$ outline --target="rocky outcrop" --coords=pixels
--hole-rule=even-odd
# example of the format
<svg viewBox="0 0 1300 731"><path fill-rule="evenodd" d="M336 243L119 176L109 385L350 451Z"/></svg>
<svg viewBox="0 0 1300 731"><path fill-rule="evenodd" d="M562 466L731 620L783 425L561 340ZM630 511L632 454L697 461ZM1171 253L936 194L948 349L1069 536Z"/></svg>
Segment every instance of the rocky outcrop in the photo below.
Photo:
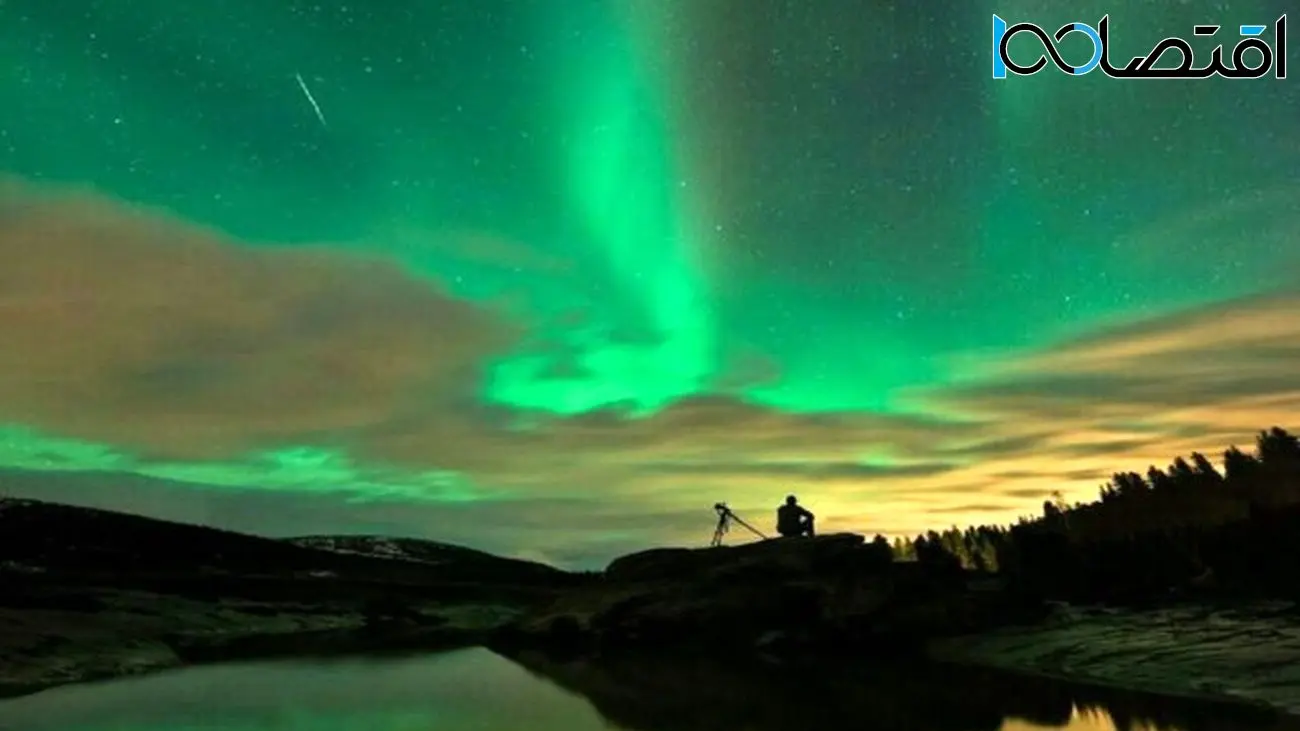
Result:
<svg viewBox="0 0 1300 731"><path fill-rule="evenodd" d="M600 581L573 590L499 634L494 643L501 647L537 646L576 649L682 646L744 648L778 655L807 652L824 653L863 649L905 652L920 650L930 638L970 633L1040 617L1043 610L1040 603L1018 596L995 580L975 578L958 569L892 561L887 550L856 535L844 534L805 539L772 540L748 545L702 549L658 549L624 557L611 563Z"/></svg>

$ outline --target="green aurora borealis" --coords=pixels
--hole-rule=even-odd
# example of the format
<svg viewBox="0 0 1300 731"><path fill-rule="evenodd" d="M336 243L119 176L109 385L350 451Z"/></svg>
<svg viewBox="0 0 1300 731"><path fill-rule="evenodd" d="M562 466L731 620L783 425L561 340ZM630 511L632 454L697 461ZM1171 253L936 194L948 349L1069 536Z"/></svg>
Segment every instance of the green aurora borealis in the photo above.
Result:
<svg viewBox="0 0 1300 731"><path fill-rule="evenodd" d="M762 522L786 492L797 491L830 530L897 533L975 521L1005 521L1032 510L1053 490L1088 499L1112 471L1158 465L1193 449L1216 453L1272 424L1290 427L1299 406L1300 102L1294 79L1151 81L1043 74L994 82L988 73L990 13L1050 26L1111 13L1119 52L1133 55L1198 23L1272 23L1285 2L1078 4L1068 13L1031 0L930 5L852 0L483 0L475 3L11 0L0 5L0 313L0 459L9 493L99 505L271 534L356 531L424 536L567 564L599 564L614 554L663 542L703 540L717 499ZM323 125L294 77L299 74L322 111Z"/></svg>

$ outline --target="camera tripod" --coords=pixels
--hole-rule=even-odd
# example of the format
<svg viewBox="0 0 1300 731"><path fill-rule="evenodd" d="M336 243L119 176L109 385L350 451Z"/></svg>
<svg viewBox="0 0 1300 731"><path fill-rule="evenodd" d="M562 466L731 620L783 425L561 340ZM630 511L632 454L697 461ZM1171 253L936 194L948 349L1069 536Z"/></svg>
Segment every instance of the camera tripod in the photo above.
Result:
<svg viewBox="0 0 1300 731"><path fill-rule="evenodd" d="M740 518L724 502L714 504L714 509L718 515L718 522L712 538L711 546L716 547L721 545L723 537L729 530L731 522L735 522L766 541L768 537Z"/></svg>

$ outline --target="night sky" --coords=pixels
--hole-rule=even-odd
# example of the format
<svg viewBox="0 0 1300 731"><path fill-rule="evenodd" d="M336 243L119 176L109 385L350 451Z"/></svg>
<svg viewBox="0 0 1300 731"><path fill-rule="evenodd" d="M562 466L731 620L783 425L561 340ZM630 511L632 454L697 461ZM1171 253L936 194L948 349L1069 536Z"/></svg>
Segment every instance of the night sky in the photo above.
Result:
<svg viewBox="0 0 1300 731"><path fill-rule="evenodd" d="M1068 77L1050 67L1034 77L991 78L990 14L1056 27L1110 13L1117 56L1130 57L1197 24L1272 23L1290 2L1061 3L1032 0L911 3L859 0L311 0L0 0L0 423L4 491L272 534L363 532L429 537L570 566L596 566L626 550L707 540L717 499L765 529L789 491L818 513L822 529L896 535L1034 513L1051 491L1090 500L1108 476L1199 450L1215 455L1270 425L1294 428L1300 408L1300 106L1296 78L1156 80Z"/></svg>

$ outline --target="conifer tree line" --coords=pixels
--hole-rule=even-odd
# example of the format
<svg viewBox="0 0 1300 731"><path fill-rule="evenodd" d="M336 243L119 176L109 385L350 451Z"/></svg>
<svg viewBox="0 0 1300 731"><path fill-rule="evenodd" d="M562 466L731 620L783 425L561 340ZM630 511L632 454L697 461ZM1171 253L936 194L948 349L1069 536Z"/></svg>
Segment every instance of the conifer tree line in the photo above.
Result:
<svg viewBox="0 0 1300 731"><path fill-rule="evenodd" d="M1061 597L1085 599L1137 597L1193 586L1211 586L1271 595L1300 592L1300 439L1278 426L1258 433L1251 454L1233 446L1224 451L1222 472L1200 452L1177 458L1164 470L1152 465L1145 473L1119 472L1100 487L1097 500L1069 505L1056 492L1043 502L1040 514L1023 517L1013 524L955 527L889 543L879 536L874 543L897 560L911 560L1004 575Z"/></svg>

